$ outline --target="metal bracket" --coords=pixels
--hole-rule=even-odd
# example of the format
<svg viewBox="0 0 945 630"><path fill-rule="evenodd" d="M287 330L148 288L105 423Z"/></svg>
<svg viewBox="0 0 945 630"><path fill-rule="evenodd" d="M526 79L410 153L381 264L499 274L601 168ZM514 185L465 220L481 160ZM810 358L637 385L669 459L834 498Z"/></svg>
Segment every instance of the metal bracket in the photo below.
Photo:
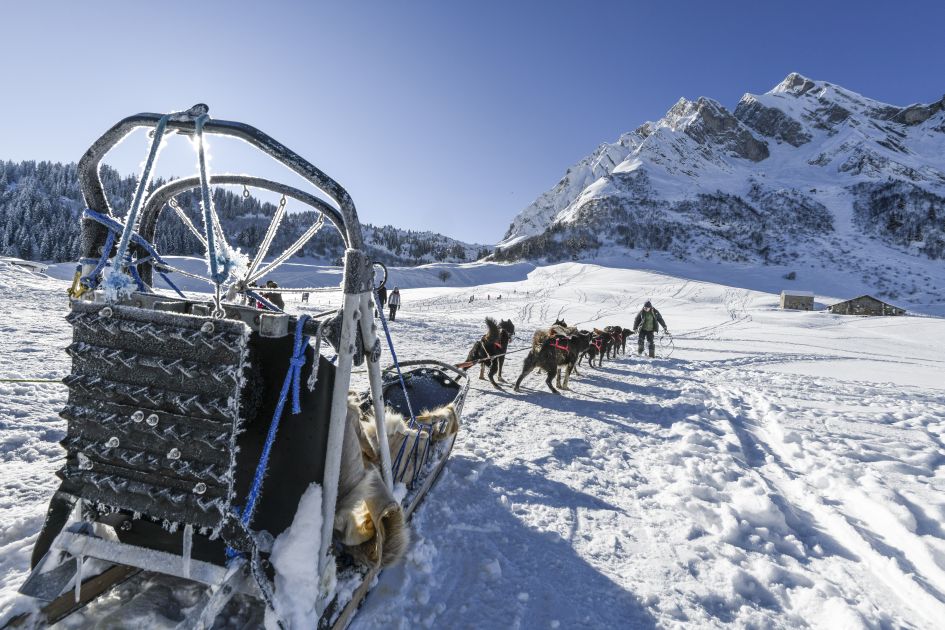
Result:
<svg viewBox="0 0 945 630"><path fill-rule="evenodd" d="M259 318L259 333L262 337L269 338L279 338L287 336L290 333L288 329L290 316L286 314L274 313L260 313Z"/></svg>

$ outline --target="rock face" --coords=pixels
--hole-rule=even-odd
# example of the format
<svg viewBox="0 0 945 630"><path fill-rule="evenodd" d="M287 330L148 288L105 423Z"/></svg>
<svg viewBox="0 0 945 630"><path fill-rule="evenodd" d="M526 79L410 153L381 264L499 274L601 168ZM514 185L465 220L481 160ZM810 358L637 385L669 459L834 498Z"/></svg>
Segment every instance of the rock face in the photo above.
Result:
<svg viewBox="0 0 945 630"><path fill-rule="evenodd" d="M755 137L746 126L717 102L701 96L695 103L682 99L667 113L665 120L670 122L671 128L680 130L701 145L712 145L726 150L736 156L756 162L763 160L769 156L767 143Z"/></svg>
<svg viewBox="0 0 945 630"><path fill-rule="evenodd" d="M923 123L933 116L941 112L945 109L945 96L939 101L928 105L916 104L898 110L895 114L890 117L892 121L911 126Z"/></svg>
<svg viewBox="0 0 945 630"><path fill-rule="evenodd" d="M780 109L773 107L766 107L753 97L746 95L738 104L734 112L735 117L760 135L789 143L794 147L798 147L811 141L812 136L806 132L800 122L792 118Z"/></svg>

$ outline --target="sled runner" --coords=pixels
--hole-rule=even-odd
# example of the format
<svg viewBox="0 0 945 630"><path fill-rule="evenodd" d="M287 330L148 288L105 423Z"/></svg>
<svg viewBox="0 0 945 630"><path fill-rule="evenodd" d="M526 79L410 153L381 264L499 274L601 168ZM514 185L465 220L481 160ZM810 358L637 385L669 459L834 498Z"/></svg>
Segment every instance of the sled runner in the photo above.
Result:
<svg viewBox="0 0 945 630"><path fill-rule="evenodd" d="M304 532L318 544L310 562L320 588L310 607L322 616L320 626L346 626L382 567L390 561L393 525L409 518L437 478L452 448L468 387L466 374L436 360L398 362L383 372L380 366L381 345L374 319L374 265L366 256L354 203L338 183L276 140L247 124L209 119L205 105L169 115L139 114L120 121L95 142L79 162L79 177L88 210L82 215L82 262L71 290L72 370L65 382L70 392L62 416L67 422L65 465L57 473L61 480L34 549L33 569L20 592L69 613L68 599L82 603L108 588L109 571L118 582L137 569L200 582L207 590L181 627L210 627L225 604L237 593L260 599L283 628L292 623L280 617L273 547L294 523L319 522L321 530ZM282 312L255 289L255 283L301 249L326 223L337 229L345 245L342 309L299 318ZM237 186L272 191L283 196L258 249L250 259L229 245L213 206L212 186ZM209 134L238 138L263 151L314 185L317 194L249 175L210 175L205 164L205 139ZM123 217L113 215L98 173L102 158L129 133L142 126L151 130L151 148L129 209ZM204 246L207 269L203 275L176 269L152 245L159 223L176 215ZM191 135L198 155L199 175L148 188L163 138L174 133ZM338 538L339 509L353 500L344 488L347 463L374 462L358 473L382 496L364 496L355 533L367 538L353 548ZM317 211L317 219L286 251L269 260L270 246L286 211L287 198ZM174 273L205 281L212 297L185 296L173 282ZM201 222L194 222L176 201L177 194L199 190ZM367 364L369 391L350 399L352 365ZM349 429L362 437L361 451L344 450ZM330 362L318 352L324 342L332 345L338 356ZM344 576L349 598L335 592L339 570ZM158 293L153 285L159 276L175 293ZM323 288L278 289L280 293L321 291ZM314 487L320 501L304 501Z"/></svg>

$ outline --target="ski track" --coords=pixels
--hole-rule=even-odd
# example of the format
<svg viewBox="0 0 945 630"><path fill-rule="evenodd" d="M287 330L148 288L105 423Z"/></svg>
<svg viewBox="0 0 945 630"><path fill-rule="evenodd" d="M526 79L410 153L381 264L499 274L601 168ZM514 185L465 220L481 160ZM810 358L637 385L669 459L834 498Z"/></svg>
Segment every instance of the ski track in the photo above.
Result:
<svg viewBox="0 0 945 630"><path fill-rule="evenodd" d="M404 306L391 331L402 359L429 357L459 362L484 329L483 317L512 318L518 330L511 349L527 346L533 331L559 317L591 325L630 324L642 300L653 299L676 334L673 357L649 361L629 355L605 361L603 369L583 367L564 396L552 396L537 373L524 378L522 393L495 390L474 371L461 434L447 467L413 522L414 540L404 564L385 571L354 622L353 628L764 627L883 627L936 628L945 614L945 393L919 377L929 371L944 373L945 322L936 318L868 319L775 311L776 296L651 273L567 263L534 270L526 281L459 288L404 289ZM26 573L30 549L55 483L64 424L57 416L66 390L56 384L2 384L0 525L0 621L30 605L14 594ZM11 292L35 288L3 322L2 377L56 378L68 371L66 302L61 281L15 275L0 267L0 283ZM196 593L184 584L141 576L67 627L135 621L143 627L173 627ZM237 605L219 627L253 627L259 616ZM507 359L504 378L515 382L524 354ZM126 605L133 591L146 594Z"/></svg>

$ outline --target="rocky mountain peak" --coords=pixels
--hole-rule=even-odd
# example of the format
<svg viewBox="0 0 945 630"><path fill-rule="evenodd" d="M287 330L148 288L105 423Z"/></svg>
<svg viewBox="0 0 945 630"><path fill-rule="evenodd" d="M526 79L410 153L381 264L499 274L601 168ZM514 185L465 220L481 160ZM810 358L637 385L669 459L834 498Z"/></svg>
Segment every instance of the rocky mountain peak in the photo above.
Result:
<svg viewBox="0 0 945 630"><path fill-rule="evenodd" d="M769 94L790 94L796 96L802 96L817 87L817 83L796 72L791 72L787 77L770 91Z"/></svg>

